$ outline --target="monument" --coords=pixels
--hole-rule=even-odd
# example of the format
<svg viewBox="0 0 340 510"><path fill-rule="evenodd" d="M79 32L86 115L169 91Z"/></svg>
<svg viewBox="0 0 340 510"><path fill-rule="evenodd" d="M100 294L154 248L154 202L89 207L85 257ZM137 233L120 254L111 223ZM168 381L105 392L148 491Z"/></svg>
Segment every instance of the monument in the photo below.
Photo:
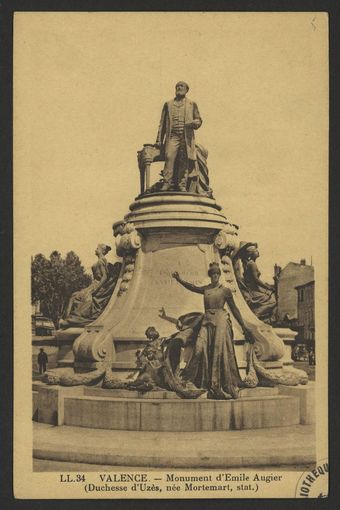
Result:
<svg viewBox="0 0 340 510"><path fill-rule="evenodd" d="M270 325L276 304L270 286L262 282L255 261L258 254L255 243L239 243L238 226L225 216L210 187L207 163L208 152L194 139L194 130L199 128L202 122L197 105L185 96L190 87L182 81L176 84L176 98L164 104L156 144L145 144L137 154L140 174L140 193L123 219L113 224L116 252L121 259L112 294L102 313L92 322L84 321L82 329L72 330L73 321L63 323L64 335L71 334L74 358L71 366L46 373L44 395L49 388L78 387L74 398L62 399L61 422L74 425L93 426L103 412L101 428L127 428L131 430L205 430L226 430L231 427L274 426L300 422L298 397L286 391L284 396L272 390L278 385L300 387L308 382L307 374L292 367L289 343L295 335L286 331L277 331ZM147 398L160 405L156 424L142 417L147 405ZM162 180L150 185L150 166L156 161L164 161ZM183 416L169 419L169 403L177 407L182 397L186 399L182 406ZM222 400L226 405L243 398L243 408L218 408L212 404L214 400ZM117 415L108 417L102 399L108 395ZM269 408L261 399L260 387L271 400ZM254 418L254 402L261 402L260 417ZM127 415L117 417L122 410L122 402L128 402ZM41 421L48 420L44 414L44 400L41 396ZM145 400L137 410L134 398ZM197 414L206 416L202 422L197 423ZM81 410L81 420L71 405ZM92 417L94 407L97 418ZM92 400L99 396L97 404ZM90 403L92 411L87 413Z"/></svg>

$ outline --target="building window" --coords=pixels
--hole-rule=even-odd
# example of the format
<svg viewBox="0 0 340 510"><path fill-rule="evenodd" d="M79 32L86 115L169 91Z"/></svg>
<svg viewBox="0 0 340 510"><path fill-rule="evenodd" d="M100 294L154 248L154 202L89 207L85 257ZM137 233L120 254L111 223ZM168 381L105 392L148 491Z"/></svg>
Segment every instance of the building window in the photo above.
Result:
<svg viewBox="0 0 340 510"><path fill-rule="evenodd" d="M302 302L304 301L304 289L299 289L299 301Z"/></svg>

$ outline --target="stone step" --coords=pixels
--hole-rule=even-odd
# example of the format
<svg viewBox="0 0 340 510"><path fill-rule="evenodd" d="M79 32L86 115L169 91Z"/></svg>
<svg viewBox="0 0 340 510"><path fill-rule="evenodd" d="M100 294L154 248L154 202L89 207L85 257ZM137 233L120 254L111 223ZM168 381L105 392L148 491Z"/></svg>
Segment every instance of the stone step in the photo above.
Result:
<svg viewBox="0 0 340 510"><path fill-rule="evenodd" d="M130 399L181 399L175 392L163 390L155 390L144 392L121 389L106 389L99 387L84 387L84 396L91 396L115 398ZM278 395L279 392L278 387L273 388L267 387L258 387L256 388L245 388L240 390L240 398L249 397L269 396ZM207 398L207 393L203 393L200 399Z"/></svg>
<svg viewBox="0 0 340 510"><path fill-rule="evenodd" d="M313 425L296 425L288 427L218 432L198 432L194 434L190 432L143 432L96 429L66 426L55 427L41 423L33 423L33 456L37 459L47 459L58 462L58 466L53 465L53 471L69 471L84 472L88 471L89 464L97 465L97 472L101 470L99 464L117 466L121 471L123 466L133 467L137 470L143 468L149 469L164 468L167 474L172 468L191 469L206 469L251 468L255 470L262 466L265 470L275 465L279 471L285 466L289 466L291 470L296 470L298 465L315 464L315 434ZM77 463L88 463L83 466L71 467L59 465L59 461Z"/></svg>
<svg viewBox="0 0 340 510"><path fill-rule="evenodd" d="M238 430L296 425L300 422L300 402L298 397L275 395L269 396L245 397L235 400L222 401L203 399L192 400L186 399L159 399L121 398L90 396L80 396L64 395L64 425L116 430L189 432Z"/></svg>

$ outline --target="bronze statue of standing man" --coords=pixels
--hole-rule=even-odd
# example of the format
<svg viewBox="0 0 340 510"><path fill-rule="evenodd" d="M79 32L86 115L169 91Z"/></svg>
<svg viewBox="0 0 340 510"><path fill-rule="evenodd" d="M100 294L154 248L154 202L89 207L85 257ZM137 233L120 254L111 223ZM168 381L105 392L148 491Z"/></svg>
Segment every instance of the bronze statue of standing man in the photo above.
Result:
<svg viewBox="0 0 340 510"><path fill-rule="evenodd" d="M165 103L162 112L161 119L156 142L156 146L160 147L165 156L165 164L163 172L164 183L162 189L164 191L177 189L184 192L187 191L187 180L188 174L194 166L196 159L195 139L194 130L199 128L202 123L198 108L196 103L186 97L189 87L187 83L181 81L176 84L176 98Z"/></svg>

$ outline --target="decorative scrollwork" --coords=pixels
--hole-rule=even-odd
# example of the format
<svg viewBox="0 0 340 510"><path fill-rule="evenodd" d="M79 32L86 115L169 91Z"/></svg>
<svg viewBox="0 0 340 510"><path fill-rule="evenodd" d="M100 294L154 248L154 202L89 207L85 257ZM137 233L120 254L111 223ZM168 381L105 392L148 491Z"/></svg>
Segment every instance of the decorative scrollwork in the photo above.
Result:
<svg viewBox="0 0 340 510"><path fill-rule="evenodd" d="M122 294L126 293L129 287L129 284L133 277L133 274L135 266L135 260L134 256L130 255L127 255L124 260L125 264L123 272L122 279L119 289L118 293L118 297L124 295Z"/></svg>
<svg viewBox="0 0 340 510"><path fill-rule="evenodd" d="M119 222L114 225L113 228L114 235L116 239L116 252L119 257L123 257L132 253L141 247L141 237L139 233L132 222Z"/></svg>
<svg viewBox="0 0 340 510"><path fill-rule="evenodd" d="M228 231L224 230L220 230L222 231L219 231L215 238L214 243L214 244L219 251L222 251L228 253L235 249L236 245L235 235L232 230Z"/></svg>

